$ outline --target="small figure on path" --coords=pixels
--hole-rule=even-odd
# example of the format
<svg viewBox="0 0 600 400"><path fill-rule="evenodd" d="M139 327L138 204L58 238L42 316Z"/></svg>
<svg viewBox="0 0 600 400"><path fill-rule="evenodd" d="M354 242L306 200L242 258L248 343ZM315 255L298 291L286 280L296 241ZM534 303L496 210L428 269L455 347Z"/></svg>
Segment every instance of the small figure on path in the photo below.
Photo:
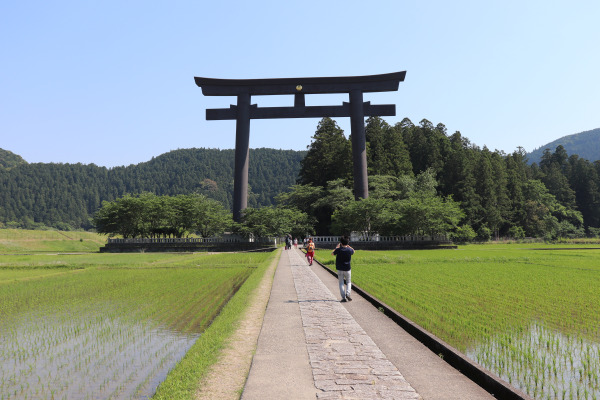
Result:
<svg viewBox="0 0 600 400"><path fill-rule="evenodd" d="M291 249L292 245L292 236L289 234L288 233L285 239L285 250Z"/></svg>
<svg viewBox="0 0 600 400"><path fill-rule="evenodd" d="M332 254L336 256L336 267L338 275L340 293L342 298L341 302L352 301L351 294L351 258L354 253L354 249L349 244L349 239L346 237L342 237ZM345 279L345 285L343 284Z"/></svg>
<svg viewBox="0 0 600 400"><path fill-rule="evenodd" d="M314 256L315 245L311 238L310 240L309 238L307 246L307 251L306 255L309 265L312 265Z"/></svg>
<svg viewBox="0 0 600 400"><path fill-rule="evenodd" d="M293 240L294 247L297 248L298 246L298 240L299 239L295 238Z"/></svg>

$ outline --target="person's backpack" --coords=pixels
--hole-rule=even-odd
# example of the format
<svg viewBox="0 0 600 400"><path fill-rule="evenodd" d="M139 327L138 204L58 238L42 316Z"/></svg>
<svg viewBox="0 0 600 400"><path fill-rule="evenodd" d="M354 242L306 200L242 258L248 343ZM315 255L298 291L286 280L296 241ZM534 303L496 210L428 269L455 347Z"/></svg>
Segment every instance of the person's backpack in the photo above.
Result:
<svg viewBox="0 0 600 400"><path fill-rule="evenodd" d="M314 243L313 244L312 242L308 244L308 251L310 252L314 251L315 246Z"/></svg>

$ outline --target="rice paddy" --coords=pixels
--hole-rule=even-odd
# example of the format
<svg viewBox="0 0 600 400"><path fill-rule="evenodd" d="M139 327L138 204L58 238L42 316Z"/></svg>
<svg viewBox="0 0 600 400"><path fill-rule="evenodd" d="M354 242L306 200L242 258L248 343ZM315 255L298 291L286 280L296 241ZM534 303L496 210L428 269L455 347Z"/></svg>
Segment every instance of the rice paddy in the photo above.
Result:
<svg viewBox="0 0 600 400"><path fill-rule="evenodd" d="M99 254L65 255L0 255L0 399L40 399L149 398L174 366L201 335L236 291L271 254L254 253L250 254Z"/></svg>
<svg viewBox="0 0 600 400"><path fill-rule="evenodd" d="M43 254L52 251L84 251L87 246L98 246L96 238L72 233L69 239L58 233L40 233L37 239L18 231L0 240L0 292L0 399L26 399L149 398L187 351L205 338L204 333L229 299L272 254ZM600 399L600 249L582 249L577 246L513 245L472 245L453 250L376 252L358 251L353 258L353 281L508 382L537 399ZM333 266L333 257L325 250L316 252L320 261ZM215 349L212 337L203 347ZM189 376L187 363L179 374ZM36 248L35 240L45 242ZM160 398L171 398L167 391Z"/></svg>
<svg viewBox="0 0 600 400"><path fill-rule="evenodd" d="M575 246L541 246L544 250L515 245L471 245L454 250L373 252L358 250L353 258L353 282L360 286L506 381L537 399L600 399L600 249L579 249ZM333 258L325 250L316 254L320 261L333 266Z"/></svg>

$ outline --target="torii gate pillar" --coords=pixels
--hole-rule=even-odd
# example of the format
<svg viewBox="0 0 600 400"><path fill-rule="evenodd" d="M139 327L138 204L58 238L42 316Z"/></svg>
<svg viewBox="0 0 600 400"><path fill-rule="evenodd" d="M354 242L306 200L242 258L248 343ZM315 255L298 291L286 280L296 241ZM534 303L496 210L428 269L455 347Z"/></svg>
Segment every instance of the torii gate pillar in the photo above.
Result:
<svg viewBox="0 0 600 400"><path fill-rule="evenodd" d="M367 168L366 145L365 129L364 124L363 93L359 90L353 90L349 92L351 113L350 112L351 124L352 150L353 158L354 193L356 199L361 198L368 198L368 179Z"/></svg>
<svg viewBox="0 0 600 400"><path fill-rule="evenodd" d="M233 207L233 216L235 221L240 221L243 209L247 208L248 186L249 144L250 119L287 118L351 117L354 188L355 199L368 198L368 182L364 117L369 116L396 116L395 105L374 105L363 101L363 93L369 92L398 91L399 82L404 80L407 71L378 75L347 77L261 79L232 80L195 77L196 84L201 87L204 95L211 96L237 96L237 105L232 105L227 109L206 109L206 120L236 120L236 138ZM349 103L345 102L340 106L305 106L305 94L324 94L326 93L349 93ZM294 94L294 107L259 107L251 102L251 95L285 95Z"/></svg>
<svg viewBox="0 0 600 400"><path fill-rule="evenodd" d="M233 217L236 222L239 222L241 217L241 211L247 208L248 190L249 151L250 117L250 94L238 94L236 124L236 144L235 153L234 176L233 213Z"/></svg>

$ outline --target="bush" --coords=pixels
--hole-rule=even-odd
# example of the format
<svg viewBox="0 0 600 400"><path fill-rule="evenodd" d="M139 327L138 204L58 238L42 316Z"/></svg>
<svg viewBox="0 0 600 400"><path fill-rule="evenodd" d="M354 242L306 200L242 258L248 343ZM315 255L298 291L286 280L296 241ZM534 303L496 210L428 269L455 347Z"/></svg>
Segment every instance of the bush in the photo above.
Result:
<svg viewBox="0 0 600 400"><path fill-rule="evenodd" d="M523 228L519 226L511 226L509 230L508 229L508 234L511 238L519 240L525 238L525 232Z"/></svg>
<svg viewBox="0 0 600 400"><path fill-rule="evenodd" d="M561 221L558 227L557 236L560 237L572 239L573 238L580 238L585 236L585 232L583 228L574 226L574 225L567 221Z"/></svg>
<svg viewBox="0 0 600 400"><path fill-rule="evenodd" d="M489 241L491 238L492 233L490 229L485 225L482 225L477 231L477 235L476 237L478 241L483 241L481 242Z"/></svg>
<svg viewBox="0 0 600 400"><path fill-rule="evenodd" d="M591 227L588 227L588 235L589 237L598 238L600 237L600 228L593 227L589 226Z"/></svg>
<svg viewBox="0 0 600 400"><path fill-rule="evenodd" d="M451 236L453 241L459 243L466 243L472 241L477 235L473 229L470 225L463 225L456 228L455 232Z"/></svg>

